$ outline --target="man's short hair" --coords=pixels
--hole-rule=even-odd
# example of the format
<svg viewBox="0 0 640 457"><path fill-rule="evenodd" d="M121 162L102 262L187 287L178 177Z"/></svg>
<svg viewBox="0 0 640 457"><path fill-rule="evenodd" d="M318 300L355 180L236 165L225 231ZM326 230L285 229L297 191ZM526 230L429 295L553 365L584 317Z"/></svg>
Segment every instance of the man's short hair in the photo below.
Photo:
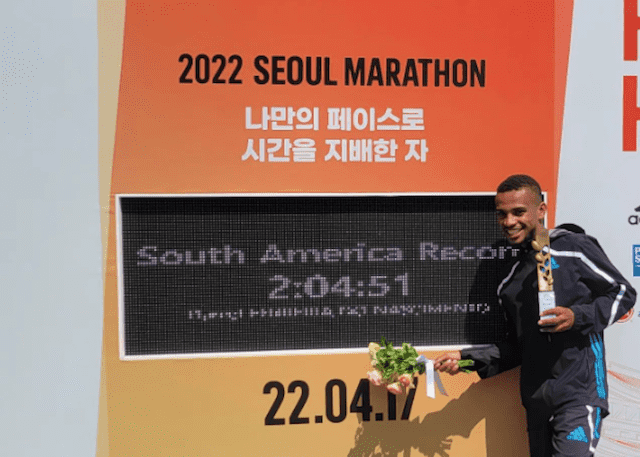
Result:
<svg viewBox="0 0 640 457"><path fill-rule="evenodd" d="M497 187L497 193L501 193L519 190L523 188L529 188L533 193L538 198L540 202L544 201L540 185L535 179L530 176L522 174L517 174L508 177Z"/></svg>

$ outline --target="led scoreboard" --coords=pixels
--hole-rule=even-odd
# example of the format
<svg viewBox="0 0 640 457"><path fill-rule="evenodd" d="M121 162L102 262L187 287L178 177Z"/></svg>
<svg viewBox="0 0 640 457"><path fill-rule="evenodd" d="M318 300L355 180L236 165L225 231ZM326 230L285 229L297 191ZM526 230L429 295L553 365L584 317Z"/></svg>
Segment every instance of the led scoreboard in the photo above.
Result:
<svg viewBox="0 0 640 457"><path fill-rule="evenodd" d="M504 243L495 219L493 195L464 194L320 195L318 194L184 196L117 195L120 350L122 358L142 358L248 355L253 353L318 352L361 349L384 336L395 343L409 342L415 346L431 346L483 344L498 341L504 332L504 319L495 295L500 270L517 255L517 250Z"/></svg>

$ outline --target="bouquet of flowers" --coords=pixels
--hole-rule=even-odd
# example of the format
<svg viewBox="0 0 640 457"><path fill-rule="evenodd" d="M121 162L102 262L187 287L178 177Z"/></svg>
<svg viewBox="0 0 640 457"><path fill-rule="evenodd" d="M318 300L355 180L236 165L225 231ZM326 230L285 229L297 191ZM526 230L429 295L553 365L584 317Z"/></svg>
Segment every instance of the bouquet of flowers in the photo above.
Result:
<svg viewBox="0 0 640 457"><path fill-rule="evenodd" d="M435 382L443 395L447 395L437 374L433 369L433 362L428 360L423 356L419 356L416 350L409 343L403 343L401 348L394 348L392 344L382 337L380 344L372 342L368 347L373 370L367 373L368 378L374 386L385 386L391 393L402 394L405 388L414 388L413 378L416 374L424 374L429 364L429 372L427 378L427 395L435 397L434 389L429 393ZM458 360L458 365L463 372L471 373L470 369L474 364L473 360Z"/></svg>
<svg viewBox="0 0 640 457"><path fill-rule="evenodd" d="M416 373L421 374L425 372L425 365L416 360L419 356L416 350L409 343L403 343L401 348L394 348L392 344L382 337L380 344L372 342L368 346L371 364L374 369L367 373L368 378L373 385L378 386L385 386L391 393L398 394L402 394L405 388L414 388L413 378Z"/></svg>

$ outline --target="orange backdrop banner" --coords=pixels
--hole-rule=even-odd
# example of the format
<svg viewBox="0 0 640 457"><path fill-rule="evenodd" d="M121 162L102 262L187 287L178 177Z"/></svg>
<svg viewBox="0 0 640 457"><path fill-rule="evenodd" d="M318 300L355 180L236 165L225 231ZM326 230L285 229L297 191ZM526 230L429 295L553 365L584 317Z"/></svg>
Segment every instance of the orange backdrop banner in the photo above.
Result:
<svg viewBox="0 0 640 457"><path fill-rule="evenodd" d="M383 420L363 421L360 414L349 412L344 420L331 422L328 397L358 403L355 393L368 368L367 354L302 355L174 360L121 360L119 355L118 284L114 208L116 194L335 193L491 192L510 173L532 173L548 193L553 215L557 164L558 96L563 86L554 46L558 30L553 0L425 2L273 1L192 2L127 1L111 185L111 216L107 253L103 363L108 455L198 456L213 455L272 456L330 456L409 455L412 449L429 456L526 455L525 428L517 391L516 371L477 384L477 376L442 377L450 396L428 399L421 389L402 420L406 397L397 398L397 419L392 421L386 392L372 392L372 411L384 411ZM269 418L283 418L284 425L269 425ZM311 417L309 423L295 424L297 416Z"/></svg>
<svg viewBox="0 0 640 457"><path fill-rule="evenodd" d="M380 2L360 3L335 1L223 2L215 4L172 2L128 2L114 161L113 192L237 192L492 191L499 180L512 171L534 170L546 189L552 188L554 65L554 10L552 1L494 2L406 2L402 5ZM343 155L342 140L381 140L380 153ZM283 140L310 139L314 145L299 145L299 149L315 149L314 154L286 150ZM385 150L393 140L398 147L394 154ZM270 152L259 153L261 139ZM407 140L415 140L413 155ZM255 154L247 153L252 142Z"/></svg>

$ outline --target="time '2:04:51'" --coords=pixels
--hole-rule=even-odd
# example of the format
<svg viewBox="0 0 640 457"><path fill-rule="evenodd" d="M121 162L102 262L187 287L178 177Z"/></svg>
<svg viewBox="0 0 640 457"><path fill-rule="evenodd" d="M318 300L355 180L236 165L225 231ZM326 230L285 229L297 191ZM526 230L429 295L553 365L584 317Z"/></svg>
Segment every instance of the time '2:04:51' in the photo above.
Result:
<svg viewBox="0 0 640 457"><path fill-rule="evenodd" d="M397 420L397 395L387 392L387 411L374 411L371 402L370 381L364 378L359 381L358 386L350 401L349 412L362 414L362 421L370 421L372 413L375 421ZM329 422L338 423L344 421L347 416L347 403L348 399L346 383L339 379L332 379L325 385L325 406L323 414L315 414L314 423L322 423L325 417ZM305 381L297 380L289 384L287 392L293 394L299 391L299 397L289 416L288 424L310 424L310 418L305 416L304 408L310 395L309 385ZM285 397L285 388L283 384L277 381L270 381L264 385L263 394L270 394L275 390L276 395L270 409L265 417L264 425L285 425L287 419L278 416ZM409 389L405 397L400 420L408 420L410 416L418 381L417 376L414 380L414 388Z"/></svg>
<svg viewBox="0 0 640 457"><path fill-rule="evenodd" d="M300 281L293 280L283 275L275 275L268 280L275 283L275 287L269 292L268 298L276 300L283 299L321 298L331 295L336 295L342 297L383 297L390 293L400 293L404 296L409 296L409 284L408 273L392 277L385 275L373 275L364 280L354 280L349 276L343 276L333 282L324 276L317 274L306 278Z"/></svg>

